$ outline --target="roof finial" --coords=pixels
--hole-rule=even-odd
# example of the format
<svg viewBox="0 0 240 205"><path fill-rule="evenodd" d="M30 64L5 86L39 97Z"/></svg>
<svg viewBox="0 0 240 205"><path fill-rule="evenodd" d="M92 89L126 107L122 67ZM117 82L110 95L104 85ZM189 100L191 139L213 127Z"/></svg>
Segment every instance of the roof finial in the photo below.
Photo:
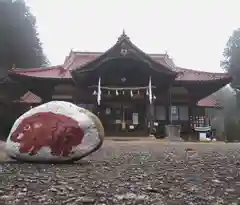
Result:
<svg viewBox="0 0 240 205"><path fill-rule="evenodd" d="M165 49L164 58L168 58L169 54L168 56L168 51L169 50Z"/></svg>
<svg viewBox="0 0 240 205"><path fill-rule="evenodd" d="M130 40L129 39L129 38L126 34L125 29L123 29L123 31L121 35L118 39L118 42L124 39Z"/></svg>

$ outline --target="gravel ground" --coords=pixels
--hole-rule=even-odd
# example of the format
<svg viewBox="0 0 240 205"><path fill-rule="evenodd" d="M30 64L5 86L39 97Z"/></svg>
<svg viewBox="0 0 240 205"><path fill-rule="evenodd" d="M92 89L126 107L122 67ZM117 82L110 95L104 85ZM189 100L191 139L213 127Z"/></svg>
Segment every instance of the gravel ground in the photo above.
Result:
<svg viewBox="0 0 240 205"><path fill-rule="evenodd" d="M181 143L161 143L158 141L150 141L120 142L106 141L103 147L96 153L76 164L60 164L56 165L44 164L24 164L4 162L0 164L0 205L5 204L18 205L30 204L37 205L54 204L58 205L65 204L71 205L86 204L100 204L104 205L111 204L148 204L159 205L163 204L172 205L225 204L229 205L233 204L237 205L240 200L240 144L225 144L221 143L211 144Z"/></svg>

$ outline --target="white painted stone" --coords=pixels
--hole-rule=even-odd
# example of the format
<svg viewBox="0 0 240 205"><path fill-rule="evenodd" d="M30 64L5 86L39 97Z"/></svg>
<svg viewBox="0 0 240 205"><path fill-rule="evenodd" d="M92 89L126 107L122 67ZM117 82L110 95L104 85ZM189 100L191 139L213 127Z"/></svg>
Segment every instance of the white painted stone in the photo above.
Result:
<svg viewBox="0 0 240 205"><path fill-rule="evenodd" d="M17 119L12 128L6 142L6 150L9 156L18 160L29 161L49 161L53 162L78 160L90 154L100 148L103 142L104 136L104 130L99 118L89 111L83 108L81 108L71 103L62 101L52 101L36 107L28 111ZM74 144L69 154L63 154L65 151L54 153L52 153L52 148L56 143L56 139L61 141L57 142L64 145L64 151L66 148L65 143ZM82 140L80 140L80 135L77 136L76 133L80 133L81 129L83 134ZM35 145L40 143L40 148L36 153L36 147ZM20 150L21 144L25 146L25 150L21 149ZM78 127L73 128L72 128L75 122ZM69 128L70 132L65 131L64 128ZM72 139L77 139L75 144ZM59 128L56 131L55 127ZM47 119L43 115L47 116ZM79 140L81 141L78 145Z"/></svg>

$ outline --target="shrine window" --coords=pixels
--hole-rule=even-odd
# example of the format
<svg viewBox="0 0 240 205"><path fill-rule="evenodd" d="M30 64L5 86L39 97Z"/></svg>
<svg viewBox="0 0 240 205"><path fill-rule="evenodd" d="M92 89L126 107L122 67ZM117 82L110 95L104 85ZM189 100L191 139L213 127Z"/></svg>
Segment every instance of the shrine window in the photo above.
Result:
<svg viewBox="0 0 240 205"><path fill-rule="evenodd" d="M171 106L169 109L169 118L173 121L188 121L189 119L188 107L186 106Z"/></svg>

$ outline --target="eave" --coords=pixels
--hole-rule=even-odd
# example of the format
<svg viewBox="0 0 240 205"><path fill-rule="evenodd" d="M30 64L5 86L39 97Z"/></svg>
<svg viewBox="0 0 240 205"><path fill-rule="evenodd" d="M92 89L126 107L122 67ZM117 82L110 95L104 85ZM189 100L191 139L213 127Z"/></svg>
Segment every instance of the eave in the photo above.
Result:
<svg viewBox="0 0 240 205"><path fill-rule="evenodd" d="M198 107L211 108L216 108L221 109L222 107L219 103L214 95L212 95L214 94L210 95L198 101L197 104Z"/></svg>
<svg viewBox="0 0 240 205"><path fill-rule="evenodd" d="M12 69L8 74L9 77L15 80L35 80L39 81L58 82L73 82L72 77L70 73L64 70L60 67L56 66L47 68L21 69Z"/></svg>

